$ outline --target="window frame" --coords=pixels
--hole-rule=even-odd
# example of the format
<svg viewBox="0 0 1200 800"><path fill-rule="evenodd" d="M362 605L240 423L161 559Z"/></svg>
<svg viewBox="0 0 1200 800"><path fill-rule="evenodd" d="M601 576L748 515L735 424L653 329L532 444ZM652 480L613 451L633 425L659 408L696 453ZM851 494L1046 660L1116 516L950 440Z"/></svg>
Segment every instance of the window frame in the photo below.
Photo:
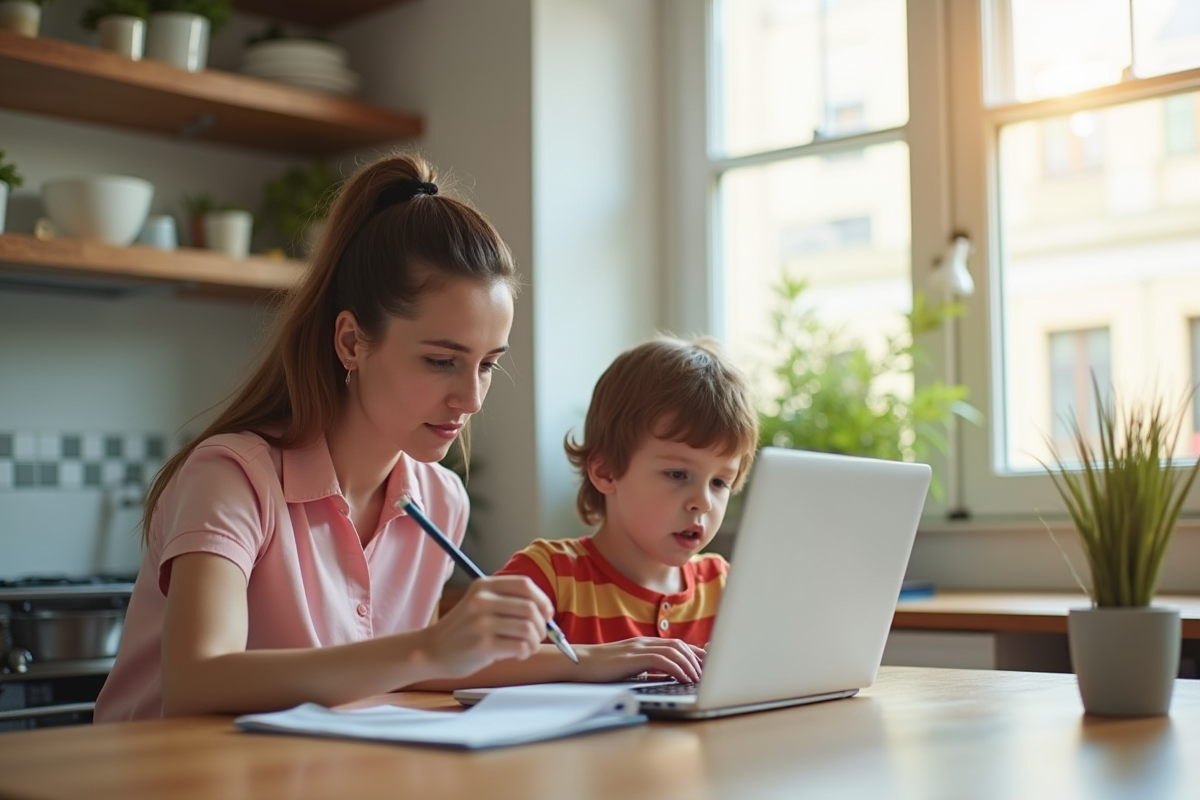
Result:
<svg viewBox="0 0 1200 800"><path fill-rule="evenodd" d="M1007 97L1001 53L988 52L984 35L985 25L992 24L1002 38L1007 28L1006 0L937 0L946 6L949 58L957 67L949 77L949 106L951 110L950 177L953 193L955 226L969 233L976 248L972 266L978 291L964 302L967 307L958 344L962 368L960 374L989 422L982 428L963 426L960 453L963 504L972 517L997 518L1061 517L1061 501L1049 478L1043 472L999 474L996 468L1005 444L999 409L1003 409L1003 378L992 380L1004 370L1002 316L998 304L1001 252L997 171L999 131L1005 125L1200 90L1200 69L1126 81L1070 95L1027 102L988 102L989 98ZM1193 487L1184 512L1200 512L1200 486ZM997 75L984 79L986 63L998 63Z"/></svg>

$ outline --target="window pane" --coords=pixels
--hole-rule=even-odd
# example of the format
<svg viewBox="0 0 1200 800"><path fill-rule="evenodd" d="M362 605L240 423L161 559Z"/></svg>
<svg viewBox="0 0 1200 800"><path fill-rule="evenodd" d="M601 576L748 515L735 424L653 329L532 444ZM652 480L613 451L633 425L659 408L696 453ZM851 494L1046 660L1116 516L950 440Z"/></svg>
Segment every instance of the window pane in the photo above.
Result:
<svg viewBox="0 0 1200 800"><path fill-rule="evenodd" d="M799 300L831 328L841 328L846 341L859 342L877 351L882 348L886 335L906 332L904 315L911 307L909 184L907 144L899 142L868 147L850 156L829 157L815 156L728 171L720 182L718 230L722 231L724 338L735 357L761 378L776 355L771 313L779 301L775 290L784 275L808 282ZM910 375L898 376L911 387Z"/></svg>
<svg viewBox="0 0 1200 800"><path fill-rule="evenodd" d="M1078 414L1081 422L1094 413L1088 392L1081 392L1078 381L1094 369L1103 390L1109 382L1122 399L1149 399L1147 392L1156 391L1170 404L1180 397L1193 377L1190 320L1200 317L1200 158L1193 111L1200 96L1189 94L1121 105L1068 117L1012 124L1001 129L999 159L1001 263L999 305L1001 316L1005 432L997 467L1003 470L1039 469L1036 458L1047 458L1045 435L1059 436L1055 420L1063 412Z"/></svg>
<svg viewBox="0 0 1200 800"><path fill-rule="evenodd" d="M1099 389L1106 403L1110 402L1111 370L1111 355L1110 334L1107 328L1056 332L1050 333L1051 401L1052 417L1049 421L1055 445L1066 463L1076 449L1073 443L1075 426L1093 440L1095 448L1099 448L1099 422L1096 416L1095 390Z"/></svg>
<svg viewBox="0 0 1200 800"><path fill-rule="evenodd" d="M1128 0L1010 0L1011 51L992 66L1007 71L1002 100L1030 101L1118 83L1130 61L1129 11Z"/></svg>
<svg viewBox="0 0 1200 800"><path fill-rule="evenodd" d="M725 0L716 3L716 97L712 147L715 155L733 156L811 143L817 130L826 137L897 127L907 122L906 13L904 0Z"/></svg>
<svg viewBox="0 0 1200 800"><path fill-rule="evenodd" d="M1134 62L1134 74L1138 77L1147 77L1200 67L1200 0L1133 0Z"/></svg>

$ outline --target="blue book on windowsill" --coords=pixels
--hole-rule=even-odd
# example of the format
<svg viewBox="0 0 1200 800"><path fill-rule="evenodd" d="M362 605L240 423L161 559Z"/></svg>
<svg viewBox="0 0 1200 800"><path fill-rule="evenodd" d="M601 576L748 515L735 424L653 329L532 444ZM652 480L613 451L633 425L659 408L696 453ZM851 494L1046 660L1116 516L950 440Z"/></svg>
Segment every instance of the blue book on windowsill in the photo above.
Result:
<svg viewBox="0 0 1200 800"><path fill-rule="evenodd" d="M934 582L921 580L903 581L900 591L898 600L902 601L931 598L935 595L936 591Z"/></svg>
<svg viewBox="0 0 1200 800"><path fill-rule="evenodd" d="M427 711L388 705L349 710L336 710L309 703L284 711L240 716L234 723L243 731L292 734L424 745L473 750L534 742L643 723L648 719L638 712L638 697L627 688L584 684L500 687L467 711Z"/></svg>

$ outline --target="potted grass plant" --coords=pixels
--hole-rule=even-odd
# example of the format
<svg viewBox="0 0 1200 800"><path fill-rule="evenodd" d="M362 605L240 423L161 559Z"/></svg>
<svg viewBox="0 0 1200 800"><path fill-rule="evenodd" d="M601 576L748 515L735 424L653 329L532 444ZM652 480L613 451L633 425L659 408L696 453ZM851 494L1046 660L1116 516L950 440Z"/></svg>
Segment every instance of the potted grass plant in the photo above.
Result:
<svg viewBox="0 0 1200 800"><path fill-rule="evenodd" d="M1172 458L1193 394L1190 390L1175 410L1160 400L1125 405L1106 399L1093 378L1096 427L1085 429L1074 416L1069 420L1074 459L1066 459L1051 441L1051 464L1043 462L1075 526L1090 571L1090 585L1081 584L1092 600L1091 608L1071 609L1068 620L1069 647L1085 710L1090 713L1124 716L1162 715L1168 713L1180 659L1181 627L1179 610L1152 605L1164 558L1175 531L1183 504L1200 470L1200 461L1182 468Z"/></svg>

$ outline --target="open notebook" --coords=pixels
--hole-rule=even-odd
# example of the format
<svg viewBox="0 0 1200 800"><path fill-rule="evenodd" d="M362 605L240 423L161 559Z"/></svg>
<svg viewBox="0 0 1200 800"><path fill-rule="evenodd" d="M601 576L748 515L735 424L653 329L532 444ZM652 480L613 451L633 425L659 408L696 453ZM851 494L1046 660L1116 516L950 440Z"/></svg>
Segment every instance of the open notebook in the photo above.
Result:
<svg viewBox="0 0 1200 800"><path fill-rule="evenodd" d="M577 684L550 684L508 687L492 691L486 698L465 712L428 711L385 705L353 710L336 710L308 703L285 711L240 716L234 723L244 731L295 734L472 749L509 746L642 723L647 719L639 713L637 695L622 686Z"/></svg>

